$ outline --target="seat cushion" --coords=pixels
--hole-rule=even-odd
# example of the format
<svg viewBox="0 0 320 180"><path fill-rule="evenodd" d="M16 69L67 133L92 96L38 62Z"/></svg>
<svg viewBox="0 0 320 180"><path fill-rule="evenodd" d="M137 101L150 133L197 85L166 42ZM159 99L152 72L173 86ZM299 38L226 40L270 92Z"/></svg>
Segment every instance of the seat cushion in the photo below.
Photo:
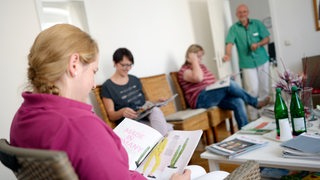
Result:
<svg viewBox="0 0 320 180"><path fill-rule="evenodd" d="M169 115L165 117L167 121L179 121L177 120L181 121L185 120L193 116L197 115L206 111L206 109L200 108L198 109L188 109L180 111L177 112Z"/></svg>
<svg viewBox="0 0 320 180"><path fill-rule="evenodd" d="M213 106L209 108L206 110L210 110L220 108L217 106Z"/></svg>

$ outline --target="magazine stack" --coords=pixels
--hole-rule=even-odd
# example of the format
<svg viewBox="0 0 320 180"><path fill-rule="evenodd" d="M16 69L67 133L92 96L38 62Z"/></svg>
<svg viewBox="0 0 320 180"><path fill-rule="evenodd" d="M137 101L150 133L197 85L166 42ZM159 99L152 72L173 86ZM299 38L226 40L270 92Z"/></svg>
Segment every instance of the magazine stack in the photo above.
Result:
<svg viewBox="0 0 320 180"><path fill-rule="evenodd" d="M304 133L294 138L282 143L281 145L283 148L283 157L287 158L306 159L311 160L315 160L319 161L320 159L320 135L316 134L312 134Z"/></svg>
<svg viewBox="0 0 320 180"><path fill-rule="evenodd" d="M264 146L268 143L267 141L259 140L246 136L240 136L230 140L224 141L217 143L211 145L206 147L207 150L213 153L224 156L230 159L242 154Z"/></svg>

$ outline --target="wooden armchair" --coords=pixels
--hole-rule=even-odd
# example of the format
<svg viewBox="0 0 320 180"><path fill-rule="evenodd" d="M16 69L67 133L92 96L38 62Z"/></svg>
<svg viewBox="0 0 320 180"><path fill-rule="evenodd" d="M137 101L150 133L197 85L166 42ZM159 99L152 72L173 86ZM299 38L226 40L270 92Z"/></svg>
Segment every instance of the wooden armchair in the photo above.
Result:
<svg viewBox="0 0 320 180"><path fill-rule="evenodd" d="M11 169L17 178L18 179L42 180L45 179L52 180L56 179L65 180L78 180L78 177L73 168L70 162L66 153L62 151L44 150L25 148L15 147L10 145L6 139L0 139L0 160L7 168Z"/></svg>
<svg viewBox="0 0 320 180"><path fill-rule="evenodd" d="M116 123L110 120L108 117L107 110L106 112L105 106L102 100L101 93L101 87L102 87L101 85L97 85L95 89L93 89L93 92L95 96L97 102L102 116L102 118L105 122L108 125L112 128L115 128L116 127Z"/></svg>
<svg viewBox="0 0 320 180"><path fill-rule="evenodd" d="M219 125L227 120L229 120L231 134L235 133L234 132L233 118L232 114L232 110L221 109L221 108L215 106L208 109L207 110L208 115L209 119L210 125L214 134L214 142L218 142L218 125ZM179 97L182 109L183 110L187 109L188 107L187 103L184 96L184 93L179 83L178 78L178 72L170 72L170 76L173 82L173 84L176 90L179 95Z"/></svg>
<svg viewBox="0 0 320 180"><path fill-rule="evenodd" d="M174 124L174 129L179 130L196 130L200 129L204 130L205 143L208 145L212 144L213 140L212 139L212 131L209 124L208 116L205 109L186 109L178 112L173 101L172 101L161 108L168 122ZM165 74L158 75L140 78L143 87L143 91L147 100L152 101L156 101L160 98L170 98L173 94L171 90L170 85Z"/></svg>

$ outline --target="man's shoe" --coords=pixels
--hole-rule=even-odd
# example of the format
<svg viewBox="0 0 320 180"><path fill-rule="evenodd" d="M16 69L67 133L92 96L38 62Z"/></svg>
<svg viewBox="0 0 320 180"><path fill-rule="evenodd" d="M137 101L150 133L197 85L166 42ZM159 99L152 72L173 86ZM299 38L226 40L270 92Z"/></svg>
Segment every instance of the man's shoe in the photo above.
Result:
<svg viewBox="0 0 320 180"><path fill-rule="evenodd" d="M268 96L262 100L258 102L257 107L257 109L260 109L265 106L268 105L271 99L271 98L272 97Z"/></svg>

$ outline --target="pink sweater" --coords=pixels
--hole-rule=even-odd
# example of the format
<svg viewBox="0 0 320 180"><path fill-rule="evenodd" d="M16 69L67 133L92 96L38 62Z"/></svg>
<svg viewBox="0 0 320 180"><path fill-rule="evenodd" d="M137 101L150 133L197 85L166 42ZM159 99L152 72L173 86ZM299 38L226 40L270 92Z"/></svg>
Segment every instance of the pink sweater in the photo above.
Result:
<svg viewBox="0 0 320 180"><path fill-rule="evenodd" d="M119 137L99 118L92 112L92 106L81 102L75 101L58 96L45 94L33 94L26 92L22 94L24 101L15 116L11 126L10 139L11 144L15 146L24 147L46 149L59 150L66 151L74 168L80 179L87 180L128 179L146 179L136 171L129 171L128 158L126 151L122 146Z"/></svg>

